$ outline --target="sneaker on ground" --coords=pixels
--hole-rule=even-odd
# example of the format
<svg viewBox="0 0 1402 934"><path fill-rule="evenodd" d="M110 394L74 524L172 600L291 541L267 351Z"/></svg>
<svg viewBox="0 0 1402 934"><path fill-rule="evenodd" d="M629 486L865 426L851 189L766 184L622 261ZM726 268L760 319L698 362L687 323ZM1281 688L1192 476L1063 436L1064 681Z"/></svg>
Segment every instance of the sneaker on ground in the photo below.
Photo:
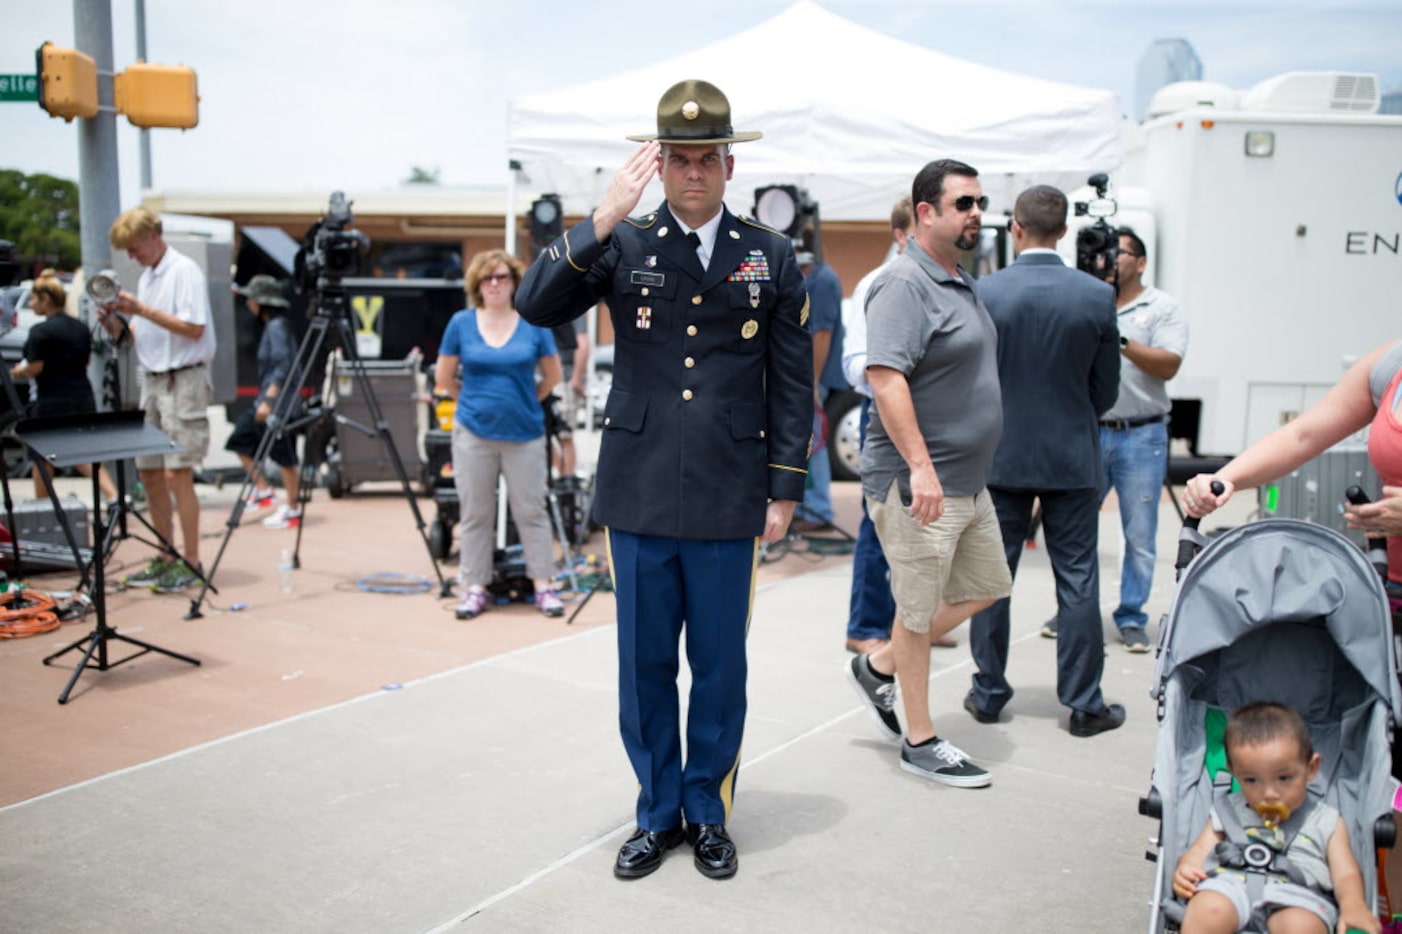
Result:
<svg viewBox="0 0 1402 934"><path fill-rule="evenodd" d="M487 595L485 591L477 589L469 589L455 608L455 615L458 620L471 619L485 611L487 607Z"/></svg>
<svg viewBox="0 0 1402 934"><path fill-rule="evenodd" d="M1058 625L1059 621L1057 617L1053 617L1041 626L1040 634L1044 637L1052 639L1056 639L1058 634Z"/></svg>
<svg viewBox="0 0 1402 934"><path fill-rule="evenodd" d="M300 508L295 510L284 504L278 507L275 513L265 518L262 523L265 528L273 529L294 528L300 525L302 514Z"/></svg>
<svg viewBox="0 0 1402 934"><path fill-rule="evenodd" d="M141 570L126 576L122 580L123 585L131 587L152 587L169 572L174 563L162 557L155 557Z"/></svg>
<svg viewBox="0 0 1402 934"><path fill-rule="evenodd" d="M544 616L553 618L563 616L565 611L563 604L554 588L547 587L536 592L535 597L535 602L539 610Z"/></svg>
<svg viewBox="0 0 1402 934"><path fill-rule="evenodd" d="M166 574L152 585L152 589L159 593L179 593L189 588L199 581L199 577L192 571L184 561L176 561L171 563Z"/></svg>
<svg viewBox="0 0 1402 934"><path fill-rule="evenodd" d="M1123 645L1128 652L1139 654L1148 653L1151 647L1144 627L1126 626L1119 631Z"/></svg>
<svg viewBox="0 0 1402 934"><path fill-rule="evenodd" d="M900 739L902 734L899 722L894 710L897 693L896 680L882 680L870 668L867 655L856 655L846 667L849 679L871 715L883 732L891 739Z"/></svg>
<svg viewBox="0 0 1402 934"><path fill-rule="evenodd" d="M939 783L968 788L985 787L991 784L991 775L987 770L973 764L964 752L945 740L938 740L930 744L912 747L908 742L902 742L901 759L902 769Z"/></svg>
<svg viewBox="0 0 1402 934"><path fill-rule="evenodd" d="M269 488L260 488L252 491L246 501L247 508L254 509L270 508L273 504L275 499L275 493L273 489Z"/></svg>

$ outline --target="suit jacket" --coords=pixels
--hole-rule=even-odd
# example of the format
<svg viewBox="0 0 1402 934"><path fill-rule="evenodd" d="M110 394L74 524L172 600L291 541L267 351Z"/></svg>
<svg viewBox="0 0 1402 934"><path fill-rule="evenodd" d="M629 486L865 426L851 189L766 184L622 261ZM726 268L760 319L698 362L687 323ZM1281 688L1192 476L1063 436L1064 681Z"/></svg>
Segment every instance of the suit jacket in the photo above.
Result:
<svg viewBox="0 0 1402 934"><path fill-rule="evenodd" d="M789 239L724 209L709 266L705 270L665 204L655 212L620 223L604 243L597 241L591 217L570 229L543 251L528 270L515 296L519 313L534 325L550 326L578 317L599 300L607 301L616 339L611 393L606 403L593 513L600 524L638 534L697 539L745 538L762 534L768 499L803 500L813 409L811 338L806 329L808 299Z"/></svg>
<svg viewBox="0 0 1402 934"><path fill-rule="evenodd" d="M1114 404L1118 391L1120 362L1114 288L1093 276L1065 265L1059 257L1045 252L1019 256L1013 265L979 281L977 290L998 330L998 362L1004 409L1003 430L987 485L1022 490L1054 490L1100 488L1102 471L1098 418Z"/></svg>

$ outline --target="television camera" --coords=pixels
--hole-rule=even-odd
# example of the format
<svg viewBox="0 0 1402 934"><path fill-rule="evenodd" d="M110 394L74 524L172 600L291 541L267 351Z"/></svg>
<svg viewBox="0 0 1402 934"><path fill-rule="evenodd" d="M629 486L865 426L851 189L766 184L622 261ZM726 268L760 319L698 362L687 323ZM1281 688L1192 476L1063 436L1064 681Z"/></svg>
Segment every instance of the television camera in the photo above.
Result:
<svg viewBox="0 0 1402 934"><path fill-rule="evenodd" d="M359 275L370 241L364 234L352 228L353 220L349 202L342 191L336 191L331 194L326 215L310 227L294 260L294 274L299 291L322 291L340 284L340 279Z"/></svg>
<svg viewBox="0 0 1402 934"><path fill-rule="evenodd" d="M1117 202L1106 194L1110 182L1106 173L1095 173L1088 178L1087 183L1094 189L1096 197L1088 201L1075 203L1074 210L1077 217L1095 217L1094 223L1080 229L1077 234L1076 241L1077 268L1115 285L1116 273L1116 261L1119 251L1119 231L1107 221L1117 213Z"/></svg>

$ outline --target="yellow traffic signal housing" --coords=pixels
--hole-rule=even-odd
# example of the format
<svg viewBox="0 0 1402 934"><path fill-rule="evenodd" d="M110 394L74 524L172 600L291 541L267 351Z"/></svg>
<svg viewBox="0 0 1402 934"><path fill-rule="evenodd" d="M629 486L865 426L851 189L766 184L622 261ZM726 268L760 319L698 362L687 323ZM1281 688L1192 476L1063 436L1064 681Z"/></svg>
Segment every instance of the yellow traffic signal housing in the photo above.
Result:
<svg viewBox="0 0 1402 934"><path fill-rule="evenodd" d="M36 67L38 78L38 103L46 112L70 122L75 117L91 118L98 113L99 105L96 63L94 59L76 50L58 47L46 41L36 52Z"/></svg>
<svg viewBox="0 0 1402 934"><path fill-rule="evenodd" d="M117 112L124 114L133 125L140 127L169 127L187 129L195 127L198 122L198 98L196 72L187 66L171 66L137 62L114 76L113 83L114 104Z"/></svg>

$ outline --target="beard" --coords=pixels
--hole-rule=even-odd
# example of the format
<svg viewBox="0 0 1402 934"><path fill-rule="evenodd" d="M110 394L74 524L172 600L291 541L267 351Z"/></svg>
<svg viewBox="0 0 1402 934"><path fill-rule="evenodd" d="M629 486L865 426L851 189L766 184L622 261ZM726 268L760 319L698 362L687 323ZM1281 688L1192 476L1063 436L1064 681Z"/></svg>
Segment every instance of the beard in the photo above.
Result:
<svg viewBox="0 0 1402 934"><path fill-rule="evenodd" d="M978 246L980 239L980 228L974 228L972 231L966 230L956 239L955 244L961 251L969 251L974 249Z"/></svg>

